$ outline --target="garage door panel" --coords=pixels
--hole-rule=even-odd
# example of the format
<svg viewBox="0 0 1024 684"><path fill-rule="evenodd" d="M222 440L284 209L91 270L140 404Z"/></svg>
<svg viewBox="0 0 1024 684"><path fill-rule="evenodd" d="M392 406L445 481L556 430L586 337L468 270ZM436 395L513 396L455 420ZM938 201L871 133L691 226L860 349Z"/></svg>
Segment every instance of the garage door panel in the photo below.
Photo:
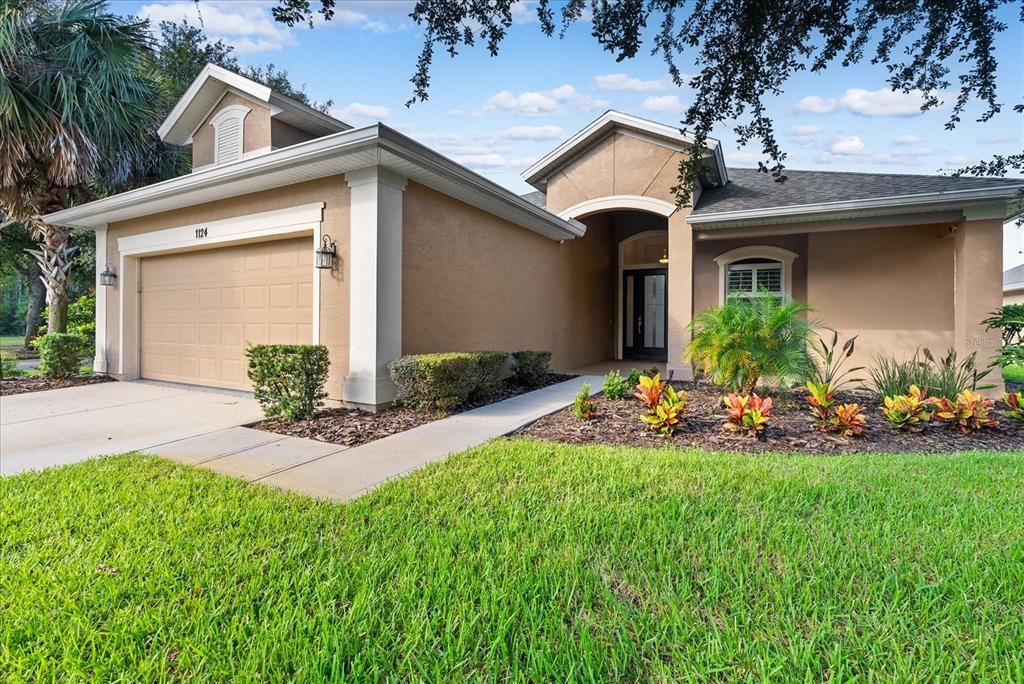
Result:
<svg viewBox="0 0 1024 684"><path fill-rule="evenodd" d="M250 390L246 375L245 344L288 343L310 343L312 336L312 245L308 237L145 258L141 266L142 291L140 319L142 376L148 378Z"/></svg>

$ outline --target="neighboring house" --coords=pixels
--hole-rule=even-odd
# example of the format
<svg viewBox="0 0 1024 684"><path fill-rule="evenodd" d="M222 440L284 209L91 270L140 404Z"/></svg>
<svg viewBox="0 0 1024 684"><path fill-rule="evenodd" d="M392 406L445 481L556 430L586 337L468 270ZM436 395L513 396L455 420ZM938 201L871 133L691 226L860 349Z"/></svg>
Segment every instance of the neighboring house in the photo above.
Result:
<svg viewBox="0 0 1024 684"><path fill-rule="evenodd" d="M679 378L690 374L681 358L693 314L722 302L727 293L753 292L759 287L811 303L822 322L858 339L857 362L867 363L878 353L910 354L917 346L979 352L983 360L998 348L999 335L979 322L1001 302L1002 227L1024 181L790 170L782 184L754 170L727 168L718 141L712 141L694 208L677 208L673 192L679 163L692 149L690 138L676 128L608 111L523 173L537 191L522 198L380 123L356 129L221 68L207 66L159 129L164 141L193 148L194 173L51 214L46 221L96 230L98 282L114 280L114 286L98 288L95 367L123 378L149 378L230 388L247 388L243 350L245 342L321 343L330 352L329 398L376 406L395 396L386 365L401 354L458 350L550 349L554 368L569 369L612 359L666 360ZM314 268L314 250L326 244L337 252L330 270Z"/></svg>
<svg viewBox="0 0 1024 684"><path fill-rule="evenodd" d="M1024 265L1020 265L1003 272L1003 291L1002 304L1024 304Z"/></svg>

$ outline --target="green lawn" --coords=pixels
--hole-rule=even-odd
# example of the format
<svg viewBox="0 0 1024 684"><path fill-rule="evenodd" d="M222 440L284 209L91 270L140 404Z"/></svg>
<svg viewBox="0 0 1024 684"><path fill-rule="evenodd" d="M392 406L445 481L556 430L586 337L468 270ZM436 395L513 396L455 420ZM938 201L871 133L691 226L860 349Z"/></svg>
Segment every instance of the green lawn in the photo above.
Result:
<svg viewBox="0 0 1024 684"><path fill-rule="evenodd" d="M0 338L0 347L22 347L24 342L24 336L16 336L2 335Z"/></svg>
<svg viewBox="0 0 1024 684"><path fill-rule="evenodd" d="M944 456L755 457L569 446L505 439L398 480L347 506L319 502L149 457L128 455L0 480L0 681L210 681L559 681L889 681L1023 681L1024 664L1024 453L990 453Z"/></svg>
<svg viewBox="0 0 1024 684"><path fill-rule="evenodd" d="M1010 381L1024 383L1024 367L1017 365L1010 365L1002 369L1003 377L1004 381Z"/></svg>

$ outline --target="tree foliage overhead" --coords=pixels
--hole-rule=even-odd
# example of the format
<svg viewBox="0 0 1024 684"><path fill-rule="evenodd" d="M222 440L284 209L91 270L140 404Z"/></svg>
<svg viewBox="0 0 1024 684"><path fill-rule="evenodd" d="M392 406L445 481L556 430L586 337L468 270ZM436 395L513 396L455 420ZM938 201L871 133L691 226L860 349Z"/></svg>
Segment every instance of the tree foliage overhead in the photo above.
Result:
<svg viewBox="0 0 1024 684"><path fill-rule="evenodd" d="M784 182L786 153L777 139L776 128L768 110L768 99L781 93L787 80L799 71L819 72L836 63L844 67L863 62L881 65L888 71L888 84L895 92L921 91L923 111L938 107L951 91L952 100L947 129L955 127L973 99L984 103L983 122L1003 109L996 88L995 37L1008 27L996 17L999 7L1013 0L867 0L855 3L848 0L779 0L769 3L752 0L601 0L537 0L536 11L544 35L561 35L586 16L590 18L593 38L620 61L635 56L648 40L650 52L663 58L676 85L693 89L693 100L681 119L682 128L694 136L698 151L703 151L714 124L734 120L739 144L759 143L765 160L759 167ZM423 29L424 42L414 74L411 103L428 99L431 67L437 48L455 57L461 49L483 43L491 56L496 55L513 22L513 0L418 0L409 16ZM273 12L276 19L291 26L304 21L312 25L315 12L331 20L336 0L279 0ZM1024 166L1024 153L999 156L960 171L981 175L1001 175ZM700 154L680 165L680 202L689 202L688 188L701 171ZM696 75L687 77L683 62L697 65ZM1024 105L1017 103L1013 110L1024 113ZM1019 14L1024 22L1024 3Z"/></svg>

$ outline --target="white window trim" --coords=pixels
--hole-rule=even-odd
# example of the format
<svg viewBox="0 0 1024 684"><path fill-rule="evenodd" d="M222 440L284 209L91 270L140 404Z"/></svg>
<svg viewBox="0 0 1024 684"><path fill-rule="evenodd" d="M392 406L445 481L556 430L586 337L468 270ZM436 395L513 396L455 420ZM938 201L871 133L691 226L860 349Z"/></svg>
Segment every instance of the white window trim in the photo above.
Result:
<svg viewBox="0 0 1024 684"><path fill-rule="evenodd" d="M783 301L788 301L792 299L792 267L793 263L799 255L789 250L778 247L763 245L752 245L738 248L728 251L714 258L719 267L718 285L719 289L719 305L724 304L727 296L726 283L728 267L738 261L753 259L762 259L781 263L782 267Z"/></svg>
<svg viewBox="0 0 1024 684"><path fill-rule="evenodd" d="M237 161L244 158L244 122L251 109L243 105L238 104L228 106L221 110L211 119L210 124L214 130L214 138L213 142L214 150L214 165L220 164L218 138L220 134L220 126L228 120L238 120L239 124L239 154L238 158L231 161Z"/></svg>
<svg viewBox="0 0 1024 684"><path fill-rule="evenodd" d="M139 304L140 296L139 261L145 256L215 248L294 236L312 235L311 250L320 244L325 202L317 202L309 204L197 224L193 224L117 238L119 257L118 280L119 335L118 374L127 380L140 378L140 329ZM312 268L312 344L320 344L320 270L315 268L315 259ZM204 237L197 237L199 229L205 229Z"/></svg>

